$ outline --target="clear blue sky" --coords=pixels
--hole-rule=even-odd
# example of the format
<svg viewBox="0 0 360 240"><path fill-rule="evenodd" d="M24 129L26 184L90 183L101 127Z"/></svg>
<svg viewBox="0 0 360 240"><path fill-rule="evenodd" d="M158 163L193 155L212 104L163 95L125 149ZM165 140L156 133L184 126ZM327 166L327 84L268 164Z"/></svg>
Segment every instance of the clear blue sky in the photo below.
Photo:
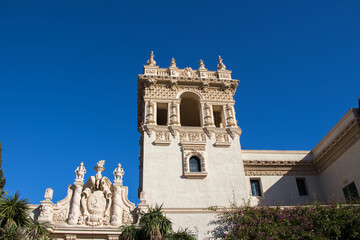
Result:
<svg viewBox="0 0 360 240"><path fill-rule="evenodd" d="M99 160L106 159L104 174L113 179L112 172L119 161L125 170L124 185L129 186L129 199L137 204L139 140L137 129L137 75L142 73L142 65L146 63L150 51L154 49L156 62L162 67L168 67L173 56L181 69L188 66L197 69L199 59L203 59L209 70L216 70L217 57L220 53L228 69L233 70L233 78L241 80L235 96L237 120L243 131L241 138L242 149L311 150L350 107L357 107L360 85L360 1L147 1L10 1L0 0L0 140L3 146L3 169L7 180L6 191L18 191L33 203L41 201L46 188L53 187L55 202L66 196L67 184L73 184L75 167L83 160L88 171L86 178L94 174L93 168Z"/></svg>

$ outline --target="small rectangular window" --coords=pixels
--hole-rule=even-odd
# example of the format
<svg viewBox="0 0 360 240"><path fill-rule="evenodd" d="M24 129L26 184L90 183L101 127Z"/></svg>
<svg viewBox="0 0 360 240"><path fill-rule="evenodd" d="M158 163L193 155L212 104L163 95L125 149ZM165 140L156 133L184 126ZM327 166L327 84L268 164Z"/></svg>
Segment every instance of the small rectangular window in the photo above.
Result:
<svg viewBox="0 0 360 240"><path fill-rule="evenodd" d="M250 181L252 196L262 196L261 192L260 181L259 179L251 179Z"/></svg>
<svg viewBox="0 0 360 240"><path fill-rule="evenodd" d="M213 106L213 111L214 125L219 128L221 128L225 127L223 113L222 109L224 108L221 106Z"/></svg>
<svg viewBox="0 0 360 240"><path fill-rule="evenodd" d="M303 178L297 178L296 180L298 191L300 196L307 196L308 194L305 182L305 179Z"/></svg>
<svg viewBox="0 0 360 240"><path fill-rule="evenodd" d="M345 198L347 202L351 202L355 200L359 200L359 194L357 190L356 186L354 182L352 182L344 188L343 187L343 191Z"/></svg>
<svg viewBox="0 0 360 240"><path fill-rule="evenodd" d="M166 103L157 103L157 125L167 125L168 111L168 107Z"/></svg>

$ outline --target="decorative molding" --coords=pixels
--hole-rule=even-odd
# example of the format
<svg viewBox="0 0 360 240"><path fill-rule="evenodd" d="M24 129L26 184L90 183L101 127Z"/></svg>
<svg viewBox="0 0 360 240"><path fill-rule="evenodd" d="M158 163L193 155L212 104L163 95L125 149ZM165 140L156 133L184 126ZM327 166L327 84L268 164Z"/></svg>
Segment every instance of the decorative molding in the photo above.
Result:
<svg viewBox="0 0 360 240"><path fill-rule="evenodd" d="M183 169L185 177L191 179L201 179L206 177L207 175L206 168L205 155L204 157L205 151L205 143L197 142L181 142L183 155L183 165L184 169ZM190 172L189 165L189 159L193 156L195 156L199 158L201 166L201 172Z"/></svg>
<svg viewBox="0 0 360 240"><path fill-rule="evenodd" d="M315 166L312 162L306 161L300 162L302 161L259 161L256 160L252 161L244 161L244 168L246 176L272 176L295 175L316 175L316 171Z"/></svg>
<svg viewBox="0 0 360 240"><path fill-rule="evenodd" d="M180 138L181 142L205 142L206 140L206 138L205 133L201 132L180 132Z"/></svg>
<svg viewBox="0 0 360 240"><path fill-rule="evenodd" d="M161 146L168 146L172 143L171 142L170 140L156 140L152 143L154 143L154 145Z"/></svg>
<svg viewBox="0 0 360 240"><path fill-rule="evenodd" d="M191 179L202 179L206 177L208 173L206 172L185 172L184 175L186 178Z"/></svg>
<svg viewBox="0 0 360 240"><path fill-rule="evenodd" d="M344 153L354 144L360 139L360 125L359 118L356 118L321 152L318 156L316 156L314 161L318 174L322 172L333 163Z"/></svg>

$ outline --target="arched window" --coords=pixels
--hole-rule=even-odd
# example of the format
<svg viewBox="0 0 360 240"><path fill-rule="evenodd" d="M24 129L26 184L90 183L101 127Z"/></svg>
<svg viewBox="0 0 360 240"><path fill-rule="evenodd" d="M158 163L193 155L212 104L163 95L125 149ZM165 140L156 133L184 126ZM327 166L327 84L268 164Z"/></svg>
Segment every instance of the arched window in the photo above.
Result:
<svg viewBox="0 0 360 240"><path fill-rule="evenodd" d="M192 156L189 160L190 172L201 172L201 163L199 158L195 156Z"/></svg>
<svg viewBox="0 0 360 240"><path fill-rule="evenodd" d="M200 109L199 111L200 106L199 102L199 98L196 94L188 92L181 94L180 113L180 122L182 126L194 126L199 127L201 126L200 119Z"/></svg>

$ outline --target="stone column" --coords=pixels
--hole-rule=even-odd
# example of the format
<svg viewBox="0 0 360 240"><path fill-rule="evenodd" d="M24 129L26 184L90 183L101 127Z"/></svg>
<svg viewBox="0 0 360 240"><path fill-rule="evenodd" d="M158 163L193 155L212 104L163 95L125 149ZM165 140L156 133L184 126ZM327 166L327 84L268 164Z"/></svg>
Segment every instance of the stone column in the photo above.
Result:
<svg viewBox="0 0 360 240"><path fill-rule="evenodd" d="M226 117L227 127L235 127L236 125L234 120L233 107L228 104L226 106Z"/></svg>
<svg viewBox="0 0 360 240"><path fill-rule="evenodd" d="M213 123L212 109L211 107L208 103L204 103L203 105L204 121L203 119L204 123L204 126L211 126L215 125Z"/></svg>
<svg viewBox="0 0 360 240"><path fill-rule="evenodd" d="M78 223L78 219L80 215L80 209L81 195L84 183L84 180L82 179L76 179L74 183L75 188L74 191L71 202L71 208L68 219L68 224L72 225L76 225Z"/></svg>
<svg viewBox="0 0 360 240"><path fill-rule="evenodd" d="M177 101L172 101L170 105L170 112L169 117L170 115L170 122L169 120L170 125L180 125L178 115L178 108L179 102Z"/></svg>
<svg viewBox="0 0 360 240"><path fill-rule="evenodd" d="M148 124L154 124L156 123L155 118L156 120L156 114L155 116L156 110L155 112L156 106L156 104L150 100L149 100L146 105L146 109L145 111L146 115L146 119L145 123Z"/></svg>
<svg viewBox="0 0 360 240"><path fill-rule="evenodd" d="M111 217L111 225L116 226L120 226L122 223L122 215L123 211L122 206L122 181L120 180L114 180L113 187L114 191L113 198L113 213Z"/></svg>

